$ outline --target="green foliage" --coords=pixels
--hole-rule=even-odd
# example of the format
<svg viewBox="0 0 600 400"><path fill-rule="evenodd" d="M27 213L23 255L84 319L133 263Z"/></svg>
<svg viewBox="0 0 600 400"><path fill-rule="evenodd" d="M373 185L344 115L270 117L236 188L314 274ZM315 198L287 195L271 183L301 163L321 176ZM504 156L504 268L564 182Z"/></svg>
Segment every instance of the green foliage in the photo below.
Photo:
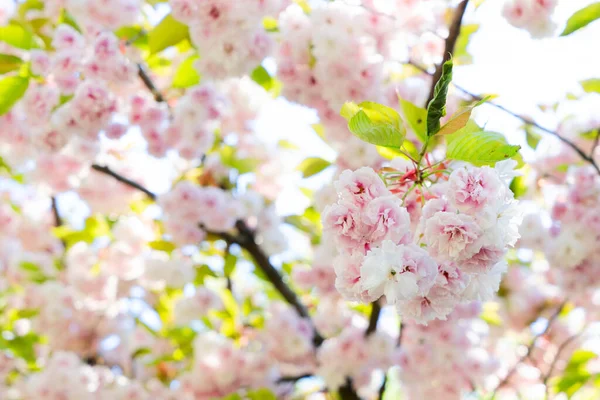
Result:
<svg viewBox="0 0 600 400"><path fill-rule="evenodd" d="M29 78L18 76L11 76L0 80L0 115L6 114L12 107L15 103L23 97L29 85Z"/></svg>
<svg viewBox="0 0 600 400"><path fill-rule="evenodd" d="M598 357L598 355L591 351L579 349L574 352L564 371L562 376L555 380L555 384L554 388L557 393L565 393L570 398L584 385L592 378L592 374L588 371L587 366L589 361Z"/></svg>
<svg viewBox="0 0 600 400"><path fill-rule="evenodd" d="M266 32L277 32L279 31L277 19L272 17L267 16L263 18L263 26Z"/></svg>
<svg viewBox="0 0 600 400"><path fill-rule="evenodd" d="M303 177L306 178L310 177L319 173L330 166L331 162L318 157L309 157L302 161L300 165L297 168L297 170L302 172Z"/></svg>
<svg viewBox="0 0 600 400"><path fill-rule="evenodd" d="M201 77L199 73L194 66L195 61L199 59L199 55L192 55L182 62L175 73L172 84L173 88L187 88L196 85L200 83Z"/></svg>
<svg viewBox="0 0 600 400"><path fill-rule="evenodd" d="M322 229L320 214L312 207L308 207L302 215L291 215L284 218L285 223L289 224L293 226L299 230L306 233L310 236L312 244L317 244L320 242L320 238Z"/></svg>
<svg viewBox="0 0 600 400"><path fill-rule="evenodd" d="M408 124L418 138L423 142L425 142L427 138L427 129L426 125L427 115L427 110L421 107L419 107L408 101L399 98L400 106L403 112Z"/></svg>
<svg viewBox="0 0 600 400"><path fill-rule="evenodd" d="M79 242L92 243L96 238L110 235L110 226L104 216L100 215L97 215L86 218L85 225L82 230L75 230L69 226L63 225L52 229L53 234L64 242L68 248Z"/></svg>
<svg viewBox="0 0 600 400"><path fill-rule="evenodd" d="M38 47L33 32L20 24L13 23L8 25L0 27L0 40L14 47L25 50L29 50L35 47Z"/></svg>
<svg viewBox="0 0 600 400"><path fill-rule="evenodd" d="M155 250L162 251L169 253L169 254L173 252L177 247L174 243L168 241L162 240L158 240L156 241L152 241L148 243L149 247Z"/></svg>
<svg viewBox="0 0 600 400"><path fill-rule="evenodd" d="M224 265L223 270L224 274L226 277L230 277L235 270L237 262L237 256L236 256L230 253L232 252L227 252L227 253L224 260Z"/></svg>
<svg viewBox="0 0 600 400"><path fill-rule="evenodd" d="M269 73L263 66L259 65L258 67L253 70L250 76L252 80L265 89L265 90L273 95L273 97L277 97L281 89L281 83L276 78L272 77Z"/></svg>
<svg viewBox="0 0 600 400"><path fill-rule="evenodd" d="M600 18L600 2L596 2L585 7L581 9L576 12L568 19L567 24L564 30L561 34L561 36L565 36L569 35L578 30L586 26L592 22Z"/></svg>
<svg viewBox="0 0 600 400"><path fill-rule="evenodd" d="M366 142L380 146L394 148L400 148L406 136L406 130L399 114L392 108L373 102L364 102L357 104L349 102L342 107L341 114L344 118L348 120L348 128L357 137Z"/></svg>
<svg viewBox="0 0 600 400"><path fill-rule="evenodd" d="M440 128L437 134L442 135L446 135L451 134L465 127L469 121L472 113L473 109L486 102L490 98L489 96L460 109L451 117L449 121Z"/></svg>
<svg viewBox="0 0 600 400"><path fill-rule="evenodd" d="M174 19L170 13L160 22L154 28L149 34L148 41L150 53L153 54L157 53L167 48L175 45L189 38L189 30L187 26Z"/></svg>
<svg viewBox="0 0 600 400"><path fill-rule="evenodd" d="M237 170L239 174L249 173L255 170L259 163L259 161L255 159L245 158L246 159L238 158L237 156L235 147L231 146L222 146L220 150L221 162L225 165L229 167L233 168Z"/></svg>
<svg viewBox="0 0 600 400"><path fill-rule="evenodd" d="M600 78L593 78L585 80L584 80L580 82L581 85L583 89L586 93L600 93Z"/></svg>
<svg viewBox="0 0 600 400"><path fill-rule="evenodd" d="M509 186L514 195L516 199L523 197L527 192L527 188L528 189L525 176L518 176L513 178Z"/></svg>
<svg viewBox="0 0 600 400"><path fill-rule="evenodd" d="M541 139L541 135L537 134L530 125L525 125L524 127L526 135L526 139L527 143L532 149L536 149Z"/></svg>
<svg viewBox="0 0 600 400"><path fill-rule="evenodd" d="M204 280L205 282L206 277L212 277L216 278L217 274L207 265L198 265L200 266L196 266L196 275L194 280L194 284L200 286L204 285Z"/></svg>
<svg viewBox="0 0 600 400"><path fill-rule="evenodd" d="M518 153L520 146L508 144L504 136L494 132L481 131L479 132L463 134L453 140L448 144L447 151L447 158L457 160L469 162L477 166L490 165L494 165L496 162L514 157Z"/></svg>
<svg viewBox="0 0 600 400"><path fill-rule="evenodd" d="M271 390L266 388L261 388L263 389L252 390L254 391L249 391L246 396L248 400L277 400L276 396Z"/></svg>
<svg viewBox="0 0 600 400"><path fill-rule="evenodd" d="M387 379L384 393L382 399L385 400L400 400L404 398L402 394L401 383L399 379L398 371L394 367L387 371Z"/></svg>
<svg viewBox="0 0 600 400"><path fill-rule="evenodd" d="M440 119L446 115L446 103L448 88L452 78L453 63L451 59L443 64L442 70L442 74L434 89L434 94L433 98L427 107L427 136L430 137L436 134L440 129Z"/></svg>
<svg viewBox="0 0 600 400"><path fill-rule="evenodd" d="M0 54L0 74L4 74L8 72L14 71L19 69L23 63L22 59L16 56L7 54Z"/></svg>

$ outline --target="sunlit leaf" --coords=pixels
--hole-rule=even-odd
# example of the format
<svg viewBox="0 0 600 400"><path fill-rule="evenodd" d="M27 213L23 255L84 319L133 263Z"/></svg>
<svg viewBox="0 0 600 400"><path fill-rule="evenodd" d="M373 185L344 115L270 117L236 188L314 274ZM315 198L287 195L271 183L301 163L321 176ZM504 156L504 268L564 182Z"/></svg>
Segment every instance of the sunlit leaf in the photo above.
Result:
<svg viewBox="0 0 600 400"><path fill-rule="evenodd" d="M196 69L194 65L196 61L199 58L198 55L192 55L182 62L177 69L174 76L172 86L175 88L187 88L196 85L200 83L201 77L199 73Z"/></svg>
<svg viewBox="0 0 600 400"><path fill-rule="evenodd" d="M466 161L478 166L487 165L493 165L498 161L504 160L516 156L521 146L508 144L503 135L493 132L482 131L478 132L465 134L453 140L447 147L447 158L455 160Z"/></svg>
<svg viewBox="0 0 600 400"><path fill-rule="evenodd" d="M148 41L151 54L157 53L171 46L175 45L189 37L189 31L188 27L175 19L169 14L160 22L154 28L149 34Z"/></svg>
<svg viewBox="0 0 600 400"><path fill-rule="evenodd" d="M302 162L297 168L298 171L301 171L304 178L307 178L317 174L325 169L332 164L328 161L318 157L309 157L302 161Z"/></svg>
<svg viewBox="0 0 600 400"><path fill-rule="evenodd" d="M567 24L564 30L561 34L561 36L569 35L578 30L586 26L592 22L600 18L600 2L596 2L585 7L581 9L576 12L568 19Z"/></svg>
<svg viewBox="0 0 600 400"><path fill-rule="evenodd" d="M16 76L12 76L0 80L0 115L3 115L7 113L17 101L21 99L25 93L29 85L29 79L24 77Z"/></svg>

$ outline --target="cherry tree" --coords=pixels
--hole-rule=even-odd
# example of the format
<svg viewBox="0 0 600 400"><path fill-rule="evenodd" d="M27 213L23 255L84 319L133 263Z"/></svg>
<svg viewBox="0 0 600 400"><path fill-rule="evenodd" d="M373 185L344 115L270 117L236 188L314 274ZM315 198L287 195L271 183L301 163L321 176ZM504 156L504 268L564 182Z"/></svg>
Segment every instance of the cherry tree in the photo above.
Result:
<svg viewBox="0 0 600 400"><path fill-rule="evenodd" d="M600 249L600 121L597 116L600 79L591 76L554 104L540 104L537 116L524 113L496 96L469 90L453 78L475 61L468 49L481 28L480 13L495 6L493 20L531 40L560 41L598 29L600 2L549 0L0 0L0 398L9 400L410 399L591 399L600 397ZM300 130L277 107L308 116ZM556 17L562 7L572 7L564 21ZM291 140L278 129L302 133Z"/></svg>

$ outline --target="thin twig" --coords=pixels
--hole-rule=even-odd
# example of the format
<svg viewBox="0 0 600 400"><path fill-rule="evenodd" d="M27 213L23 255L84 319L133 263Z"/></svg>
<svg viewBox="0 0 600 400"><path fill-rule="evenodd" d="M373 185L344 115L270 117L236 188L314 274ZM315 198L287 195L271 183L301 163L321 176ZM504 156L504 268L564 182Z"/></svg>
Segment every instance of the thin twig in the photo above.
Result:
<svg viewBox="0 0 600 400"><path fill-rule="evenodd" d="M58 204L57 200L55 196L51 196L51 206L54 218L54 226L59 227L63 225L63 222L58 209ZM65 249L67 248L67 244L65 240L64 239L60 239L62 244Z"/></svg>
<svg viewBox="0 0 600 400"><path fill-rule="evenodd" d="M91 168L98 172L100 172L110 176L114 178L118 181L130 187L142 192L147 195L150 199L155 200L157 199L157 195L150 191L143 186L123 176L106 166L101 166L96 164L92 164Z"/></svg>
<svg viewBox="0 0 600 400"><path fill-rule="evenodd" d="M526 352L508 372L504 378L500 382L496 387L492 393L491 399L494 399L497 393L497 391L505 385L516 371L519 365L520 365L528 359L529 359L536 344L538 339L547 333L560 314L563 310L567 302L566 299L552 315L549 319L544 329L539 333L535 335L527 348Z"/></svg>
<svg viewBox="0 0 600 400"><path fill-rule="evenodd" d="M547 372L544 376L543 381L544 386L545 384L545 399L548 399L549 393L549 389L548 382L553 372L557 362L561 354L565 349L568 345L580 337L583 333L585 329L583 329L576 334L571 336L562 343L557 350L555 355Z"/></svg>
<svg viewBox="0 0 600 400"><path fill-rule="evenodd" d="M543 126L529 118L523 116L497 103L491 101L487 101L486 104L494 107L520 120L526 124L534 127L557 138L576 152L584 161L588 163L600 174L600 168L591 155L586 155L584 151L568 139L562 136L557 132ZM457 85L452 81L452 85L458 90L467 95L477 102L483 100L482 96L475 94L461 86ZM424 67L410 60L404 63L410 65L424 73L430 76L434 75Z"/></svg>
<svg viewBox="0 0 600 400"><path fill-rule="evenodd" d="M378 300L373 302L372 303L372 308L369 320L369 324L365 332L365 336L367 337L376 332L378 322L381 312L381 307Z"/></svg>
<svg viewBox="0 0 600 400"><path fill-rule="evenodd" d="M599 128L595 130L596 134L593 145L590 151L589 157L593 159L594 153L599 143L600 137L600 128Z"/></svg>
<svg viewBox="0 0 600 400"><path fill-rule="evenodd" d="M384 395L386 390L387 380L387 372L384 376L384 379L380 388L378 392L378 398L379 400L383 400Z"/></svg>
<svg viewBox="0 0 600 400"><path fill-rule="evenodd" d="M462 21L469 0L463 0L457 7L455 13L454 11L453 19L449 27L449 32L445 42L443 58L442 62L436 66L436 69L433 75L433 82L431 86L426 106L433 100L434 96L435 86L442 75L443 64L451 58L458 38L460 34Z"/></svg>
<svg viewBox="0 0 600 400"><path fill-rule="evenodd" d="M282 296L296 311L301 317L310 319L310 316L306 308L299 299L295 292L284 282L280 274L271 263L268 256L256 242L254 232L248 227L244 221L239 220L236 224L238 235L232 235L226 232L215 232L207 230L207 233L212 234L228 242L237 244L249 253L254 260L256 264L275 288ZM324 339L313 327L315 334L313 340L314 346L319 346L323 343Z"/></svg>
<svg viewBox="0 0 600 400"><path fill-rule="evenodd" d="M141 79L147 88L152 94L157 102L163 102L168 104L166 100L162 94L157 88L143 66L139 63L137 64L138 70L138 74Z"/></svg>

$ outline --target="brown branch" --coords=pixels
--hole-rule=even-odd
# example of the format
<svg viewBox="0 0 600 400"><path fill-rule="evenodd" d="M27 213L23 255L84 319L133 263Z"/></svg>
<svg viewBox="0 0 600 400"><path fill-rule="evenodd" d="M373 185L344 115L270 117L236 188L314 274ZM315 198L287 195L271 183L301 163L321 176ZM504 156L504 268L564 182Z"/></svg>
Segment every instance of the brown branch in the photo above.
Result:
<svg viewBox="0 0 600 400"><path fill-rule="evenodd" d="M376 331L378 322L381 312L381 307L378 300L373 302L372 303L372 308L369 320L369 324L365 332L365 336L367 337L374 333Z"/></svg>
<svg viewBox="0 0 600 400"><path fill-rule="evenodd" d="M157 102L163 102L168 104L166 100L162 94L155 85L151 78L145 70L141 63L137 63L138 71L138 75L141 79L147 88L152 94Z"/></svg>
<svg viewBox="0 0 600 400"><path fill-rule="evenodd" d="M435 86L441 77L442 73L443 64L451 58L458 38L460 34L462 21L469 0L463 0L457 7L454 13L452 22L449 27L449 33L445 41L444 53L442 62L436 66L436 69L433 75L433 81L430 90L426 106L433 100L434 96Z"/></svg>
<svg viewBox="0 0 600 400"><path fill-rule="evenodd" d="M58 209L58 204L57 200L55 196L51 196L51 206L54 218L54 223L55 227L59 227L63 225L63 222ZM61 242L64 249L68 248L67 247L67 243L64 239L60 239Z"/></svg>
<svg viewBox="0 0 600 400"><path fill-rule="evenodd" d="M63 223L58 210L58 206L56 197L52 196L51 199L51 206L54 218L54 223L56 227L59 227L63 225Z"/></svg>
<svg viewBox="0 0 600 400"><path fill-rule="evenodd" d="M361 400L361 399L356 392L353 387L352 380L348 377L345 384L341 387L340 388L338 393L341 400Z"/></svg>
<svg viewBox="0 0 600 400"><path fill-rule="evenodd" d="M520 365L529 359L536 344L538 339L547 333L560 314L563 310L567 302L566 299L552 315L549 319L544 329L539 333L535 335L527 348L526 352L508 372L504 378L500 382L496 387L492 393L491 399L494 399L497 393L497 391L505 385L516 371L519 365Z"/></svg>
<svg viewBox="0 0 600 400"><path fill-rule="evenodd" d="M157 195L150 191L143 186L123 176L106 166L101 166L96 164L92 164L91 168L96 171L110 176L114 178L118 181L130 187L142 192L147 195L150 199L155 200L157 199Z"/></svg>
<svg viewBox="0 0 600 400"><path fill-rule="evenodd" d="M568 139L563 137L557 132L543 126L534 121L515 112L501 105L488 100L487 104L496 108L520 120L526 124L534 127L557 138L576 152L584 161L588 163L600 174L600 168L591 155L586 155L584 151ZM482 96L475 94L464 88L452 82L452 85L458 90L472 98L473 100L478 101L484 100ZM414 62L409 60L406 64L410 65L424 73L430 76L434 75L424 67Z"/></svg>

